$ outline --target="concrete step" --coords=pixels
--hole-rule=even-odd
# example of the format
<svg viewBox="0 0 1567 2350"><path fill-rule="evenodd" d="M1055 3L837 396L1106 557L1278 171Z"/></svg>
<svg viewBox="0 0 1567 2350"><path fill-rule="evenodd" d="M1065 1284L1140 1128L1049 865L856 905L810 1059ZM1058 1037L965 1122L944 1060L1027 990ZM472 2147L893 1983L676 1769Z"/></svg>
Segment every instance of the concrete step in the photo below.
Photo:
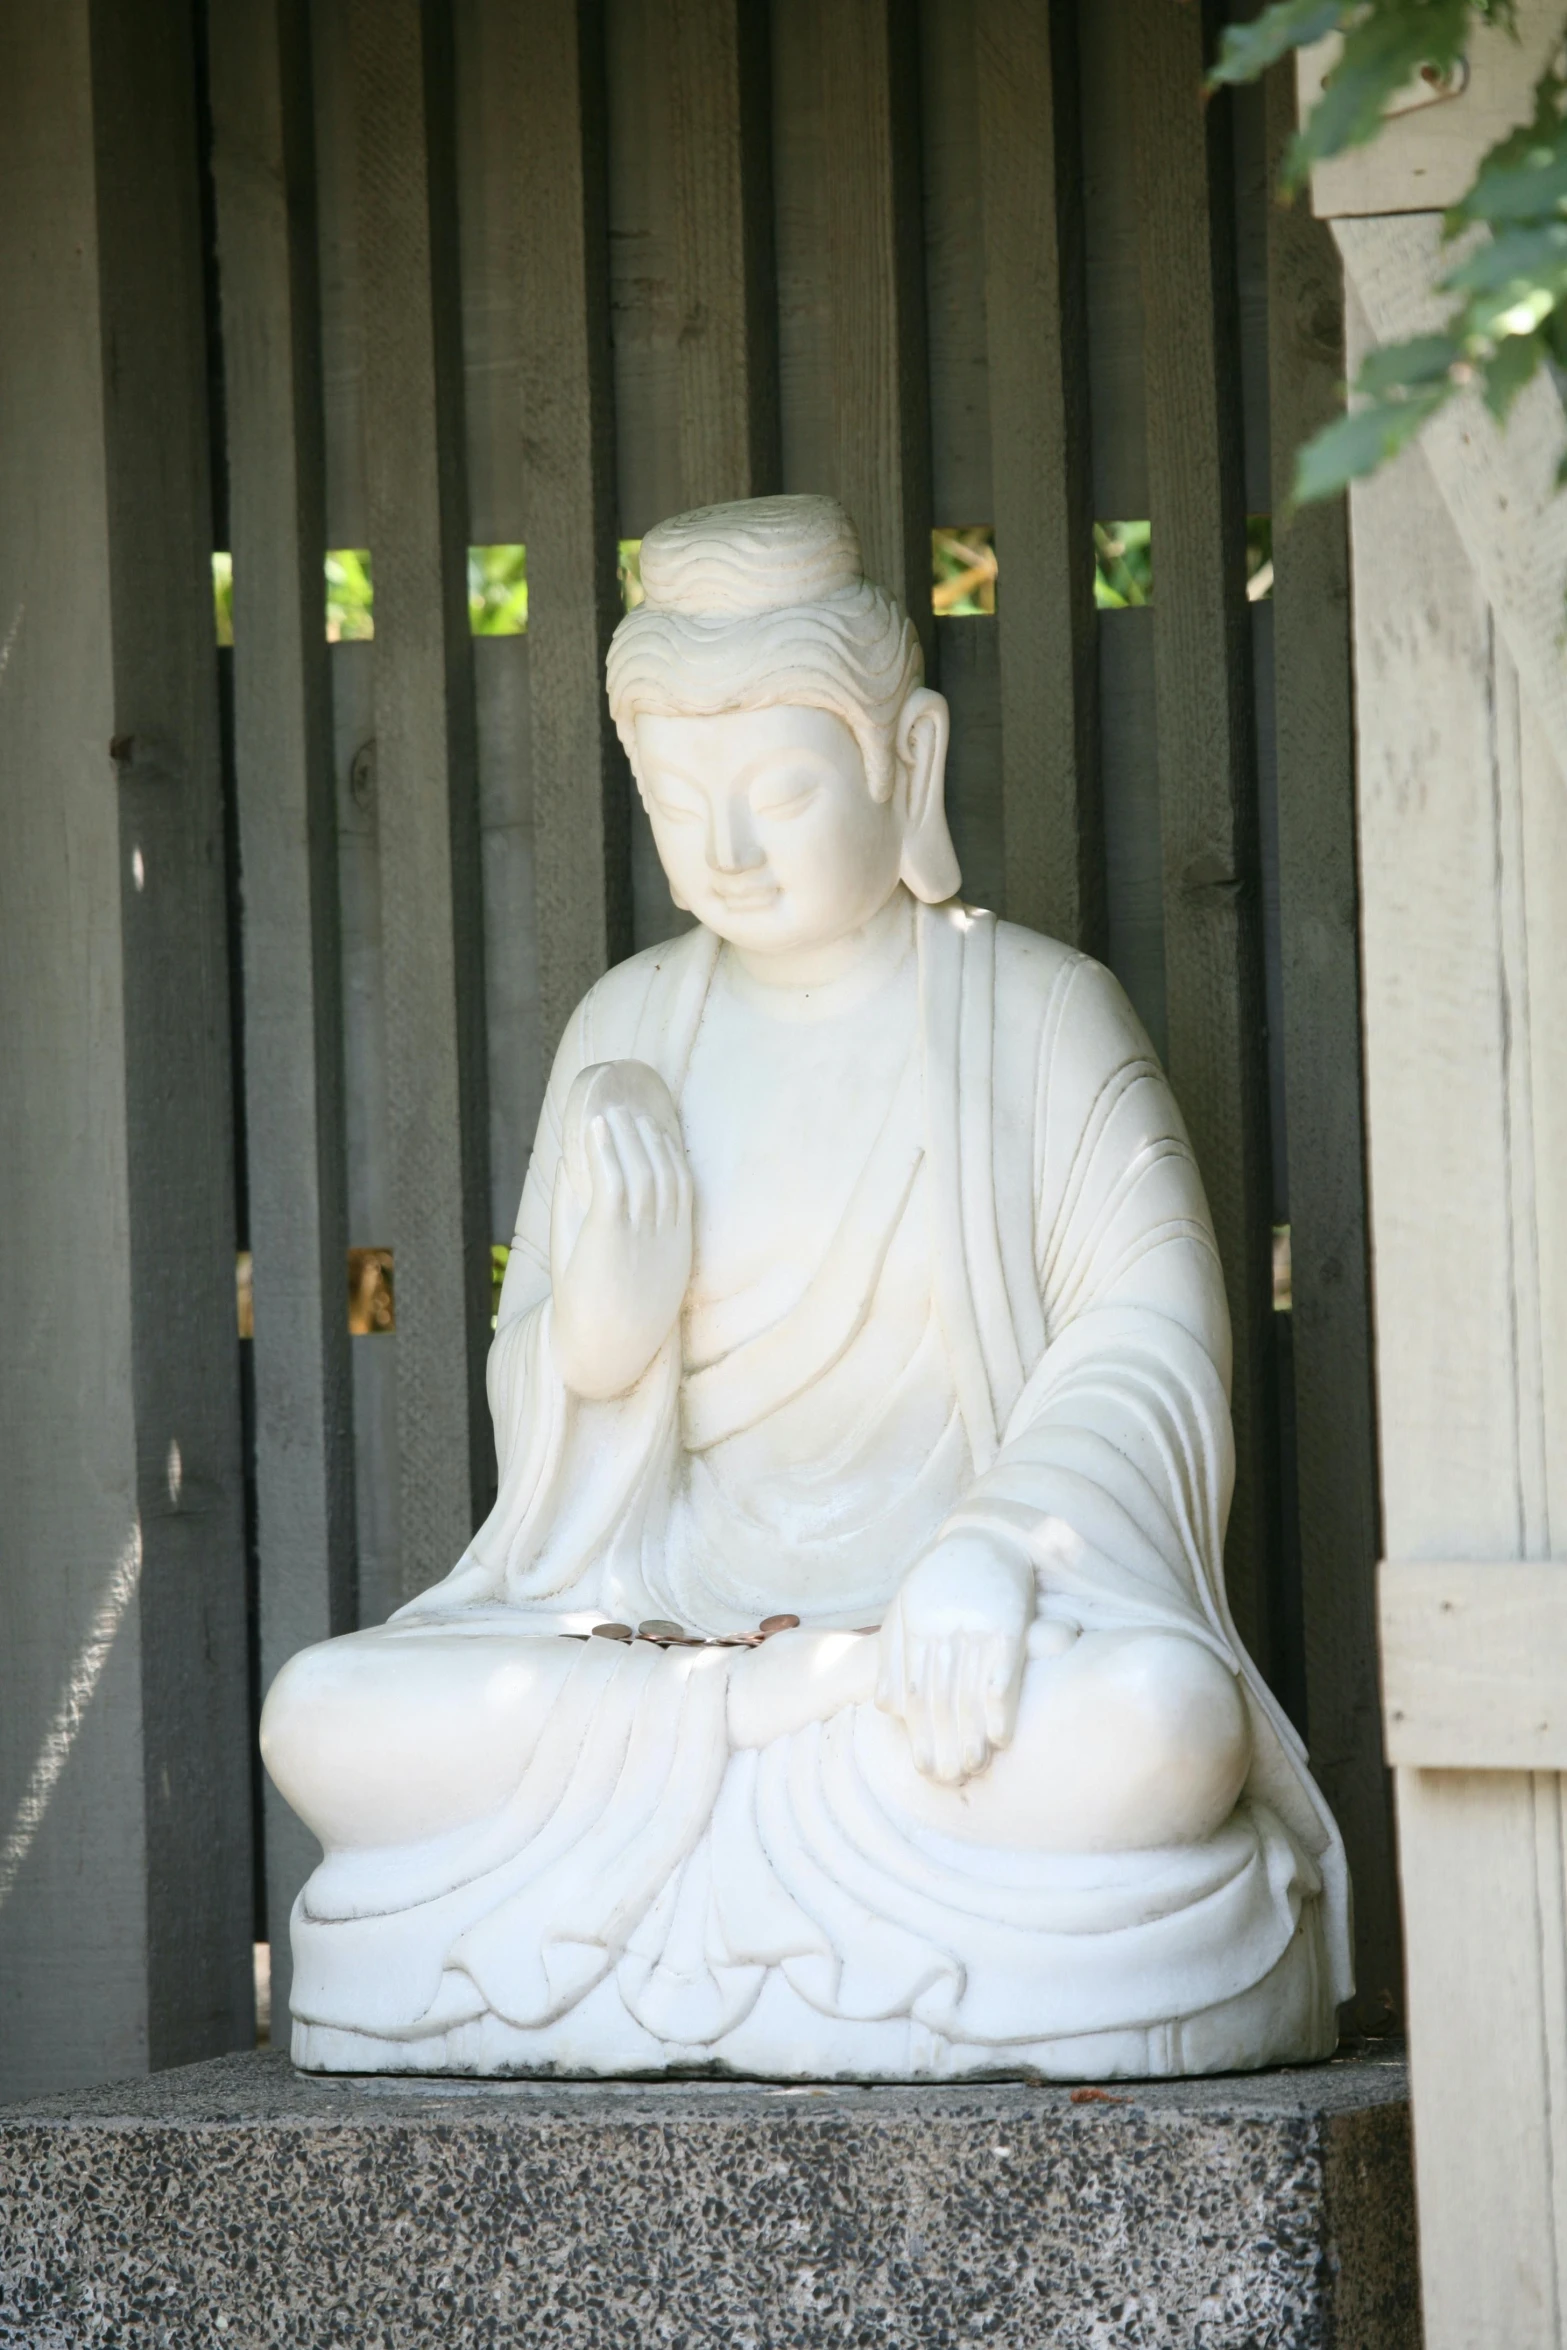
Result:
<svg viewBox="0 0 1567 2350"><path fill-rule="evenodd" d="M1419 2340L1406 2074L1394 2051L1267 2075L1076 2090L1016 2085L796 2089L732 2083L489 2083L297 2076L283 2054L261 2051L0 2112L0 2343L38 2350L316 2349L483 2350L516 2343L574 2350L793 2350L800 2345L909 2350L1149 2350L1415 2350Z"/></svg>

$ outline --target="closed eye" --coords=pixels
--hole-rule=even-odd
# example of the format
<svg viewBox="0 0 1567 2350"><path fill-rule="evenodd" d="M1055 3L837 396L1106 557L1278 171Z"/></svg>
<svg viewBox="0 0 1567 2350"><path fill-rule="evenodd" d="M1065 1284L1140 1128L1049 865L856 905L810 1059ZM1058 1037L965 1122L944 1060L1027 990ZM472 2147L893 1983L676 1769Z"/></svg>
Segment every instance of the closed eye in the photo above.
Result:
<svg viewBox="0 0 1567 2350"><path fill-rule="evenodd" d="M819 787L813 779L763 789L753 794L752 807L758 817L787 819L801 813L816 796Z"/></svg>
<svg viewBox="0 0 1567 2350"><path fill-rule="evenodd" d="M675 802L658 795L653 795L653 808L660 821L673 825L691 824L701 820L701 810L688 804Z"/></svg>

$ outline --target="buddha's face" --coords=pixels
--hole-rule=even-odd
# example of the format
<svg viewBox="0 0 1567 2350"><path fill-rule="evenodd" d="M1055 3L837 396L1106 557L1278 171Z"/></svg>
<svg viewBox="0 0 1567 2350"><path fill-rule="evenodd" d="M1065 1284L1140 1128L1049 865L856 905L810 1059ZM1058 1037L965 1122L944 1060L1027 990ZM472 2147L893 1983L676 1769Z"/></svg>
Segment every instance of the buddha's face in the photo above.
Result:
<svg viewBox="0 0 1567 2350"><path fill-rule="evenodd" d="M829 944L864 926L887 902L898 884L904 829L901 788L884 803L872 798L856 736L842 720L821 708L785 704L702 716L639 714L635 723L638 769L659 853L675 900L744 954L762 956Z"/></svg>

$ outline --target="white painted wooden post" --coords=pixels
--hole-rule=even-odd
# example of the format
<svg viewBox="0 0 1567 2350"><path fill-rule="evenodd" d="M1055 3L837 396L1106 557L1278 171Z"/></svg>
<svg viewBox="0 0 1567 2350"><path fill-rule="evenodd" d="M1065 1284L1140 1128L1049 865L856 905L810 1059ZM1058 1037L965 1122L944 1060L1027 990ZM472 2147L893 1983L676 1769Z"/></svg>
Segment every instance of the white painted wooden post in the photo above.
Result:
<svg viewBox="0 0 1567 2350"><path fill-rule="evenodd" d="M252 2039L250 1794L222 818L213 619L195 91L190 12L166 0L64 0L50 9L0 4L0 1157L0 2081L0 2099L203 2057Z"/></svg>
<svg viewBox="0 0 1567 2350"><path fill-rule="evenodd" d="M1473 402L1448 412L1397 465L1356 489L1352 498L1367 1095L1384 1527L1381 1616L1387 1745L1397 1776L1426 2334L1429 2350L1547 2350L1567 2333L1567 1259L1567 709L1567 507L1551 493L1566 438L1559 394L1539 381L1501 433ZM1316 208L1333 216L1348 282L1351 370L1369 345L1419 331L1439 315L1440 215L1489 141L1522 116L1548 6L1529 5L1520 50L1485 42L1467 95L1394 124L1388 147L1318 180Z"/></svg>

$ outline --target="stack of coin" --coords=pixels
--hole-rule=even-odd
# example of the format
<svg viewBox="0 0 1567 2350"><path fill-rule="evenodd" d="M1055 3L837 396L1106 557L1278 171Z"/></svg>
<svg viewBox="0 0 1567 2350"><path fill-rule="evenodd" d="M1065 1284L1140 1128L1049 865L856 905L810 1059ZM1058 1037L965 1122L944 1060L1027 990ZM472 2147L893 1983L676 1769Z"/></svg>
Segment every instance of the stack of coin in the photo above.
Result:
<svg viewBox="0 0 1567 2350"><path fill-rule="evenodd" d="M798 1628L801 1619L793 1613L778 1613L763 1619L755 1631L709 1637L690 1631L669 1619L648 1619L635 1628L616 1621L606 1621L592 1627L594 1636L622 1643L641 1640L663 1647L713 1645L736 1646L757 1646L778 1632Z"/></svg>

